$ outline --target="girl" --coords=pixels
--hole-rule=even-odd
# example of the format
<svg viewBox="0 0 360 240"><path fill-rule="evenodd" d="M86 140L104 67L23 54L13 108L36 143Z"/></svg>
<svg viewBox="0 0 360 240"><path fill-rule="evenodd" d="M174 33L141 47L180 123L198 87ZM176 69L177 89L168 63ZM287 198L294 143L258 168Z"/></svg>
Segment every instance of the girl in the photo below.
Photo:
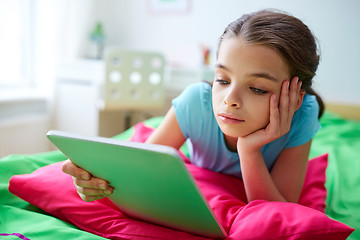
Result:
<svg viewBox="0 0 360 240"><path fill-rule="evenodd" d="M284 201L297 202L301 192L306 170L311 141L320 126L318 119L323 109L321 99L317 100L311 87L312 81L319 62L316 41L310 30L298 19L287 14L267 10L245 15L228 25L221 37L219 43L213 84L199 83L191 85L178 97L173 100L172 105L161 124L148 139L147 143L167 145L179 149L186 140L191 151L191 162L195 165L215 171L236 176L243 179L248 201L259 199L274 201ZM68 160L63 164L63 171L73 176L79 194L84 201L91 201L109 196L113 190L106 181L94 177Z"/></svg>

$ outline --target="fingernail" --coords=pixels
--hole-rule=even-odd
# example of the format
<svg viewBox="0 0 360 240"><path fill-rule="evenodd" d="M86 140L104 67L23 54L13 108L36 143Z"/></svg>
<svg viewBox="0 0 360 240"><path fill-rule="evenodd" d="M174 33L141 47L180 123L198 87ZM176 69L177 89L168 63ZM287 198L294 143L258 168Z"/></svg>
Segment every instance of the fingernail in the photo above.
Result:
<svg viewBox="0 0 360 240"><path fill-rule="evenodd" d="M81 174L81 178L84 180L89 180L89 178L87 174L83 174L82 176Z"/></svg>
<svg viewBox="0 0 360 240"><path fill-rule="evenodd" d="M277 98L275 94L272 96L273 101L276 102L277 100Z"/></svg>
<svg viewBox="0 0 360 240"><path fill-rule="evenodd" d="M106 188L105 184L100 184L99 187L100 189L105 190Z"/></svg>

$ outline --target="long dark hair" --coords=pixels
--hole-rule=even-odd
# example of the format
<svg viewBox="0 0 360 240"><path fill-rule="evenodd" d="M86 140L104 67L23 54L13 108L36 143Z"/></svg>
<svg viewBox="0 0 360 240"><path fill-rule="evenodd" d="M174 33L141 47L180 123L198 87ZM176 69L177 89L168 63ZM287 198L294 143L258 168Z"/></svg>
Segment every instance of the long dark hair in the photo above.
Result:
<svg viewBox="0 0 360 240"><path fill-rule="evenodd" d="M324 112L324 105L320 96L311 88L312 84L312 80L315 75L319 62L319 57L316 39L308 27L300 20L288 14L273 10L264 10L244 15L228 25L220 38L218 48L219 49L221 44L224 39L235 37L240 37L248 43L261 44L272 48L284 57L289 67L291 76L298 76L300 81L302 81L302 88L309 94L316 96L320 108L319 113L319 119Z"/></svg>

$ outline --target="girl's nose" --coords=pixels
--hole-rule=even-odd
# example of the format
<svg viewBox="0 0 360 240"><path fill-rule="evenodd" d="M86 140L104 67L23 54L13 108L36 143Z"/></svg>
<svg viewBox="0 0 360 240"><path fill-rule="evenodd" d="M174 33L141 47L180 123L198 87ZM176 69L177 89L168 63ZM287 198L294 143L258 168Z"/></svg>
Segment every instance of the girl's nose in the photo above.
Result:
<svg viewBox="0 0 360 240"><path fill-rule="evenodd" d="M229 107L240 108L241 106L241 101L239 95L238 97L238 92L237 94L233 92L231 93L224 98L224 103Z"/></svg>
<svg viewBox="0 0 360 240"><path fill-rule="evenodd" d="M240 104L236 102L230 102L226 99L225 98L224 102L227 106L232 107L239 108L240 106Z"/></svg>

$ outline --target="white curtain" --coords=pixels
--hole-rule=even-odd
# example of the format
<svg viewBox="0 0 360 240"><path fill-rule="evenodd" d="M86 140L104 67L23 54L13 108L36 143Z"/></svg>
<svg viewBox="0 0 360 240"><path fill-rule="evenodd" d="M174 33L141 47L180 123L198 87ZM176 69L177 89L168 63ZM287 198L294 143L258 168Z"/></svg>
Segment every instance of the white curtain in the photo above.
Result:
<svg viewBox="0 0 360 240"><path fill-rule="evenodd" d="M56 78L56 66L62 61L73 59L82 58L85 54L88 42L87 38L89 29L92 23L93 0L34 0L36 3L36 18L35 22L36 34L34 45L35 57L35 69L36 80L40 88L48 90L52 89Z"/></svg>
<svg viewBox="0 0 360 240"><path fill-rule="evenodd" d="M0 57L0 65L2 69L0 77L0 91L26 89L37 90L48 92L53 86L56 76L56 67L59 62L65 59L74 59L84 57L89 47L89 41L88 37L90 29L94 21L93 5L93 0L1 0L0 5L0 36L1 40L0 51L2 53Z"/></svg>

